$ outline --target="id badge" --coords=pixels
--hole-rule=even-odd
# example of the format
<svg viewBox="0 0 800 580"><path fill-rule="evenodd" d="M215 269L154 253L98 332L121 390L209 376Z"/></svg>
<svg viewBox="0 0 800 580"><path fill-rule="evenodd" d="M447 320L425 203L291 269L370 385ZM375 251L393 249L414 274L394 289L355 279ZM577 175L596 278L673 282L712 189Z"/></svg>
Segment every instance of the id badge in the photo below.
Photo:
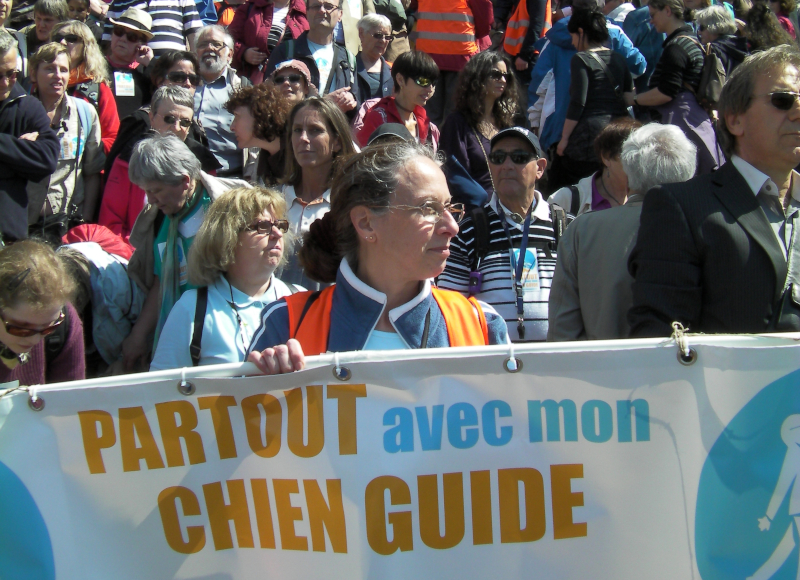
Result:
<svg viewBox="0 0 800 580"><path fill-rule="evenodd" d="M77 152L77 136L72 137L66 134L61 137L60 143L59 160L71 160L76 158Z"/></svg>
<svg viewBox="0 0 800 580"><path fill-rule="evenodd" d="M120 97L131 97L135 96L135 87L132 74L116 71L118 72L114 72L115 88L115 96Z"/></svg>
<svg viewBox="0 0 800 580"><path fill-rule="evenodd" d="M522 275L520 283L523 291L540 291L540 281L538 269L538 259L535 249L527 248L525 252L523 266ZM519 249L514 248L515 263L519 264L520 258L520 254Z"/></svg>

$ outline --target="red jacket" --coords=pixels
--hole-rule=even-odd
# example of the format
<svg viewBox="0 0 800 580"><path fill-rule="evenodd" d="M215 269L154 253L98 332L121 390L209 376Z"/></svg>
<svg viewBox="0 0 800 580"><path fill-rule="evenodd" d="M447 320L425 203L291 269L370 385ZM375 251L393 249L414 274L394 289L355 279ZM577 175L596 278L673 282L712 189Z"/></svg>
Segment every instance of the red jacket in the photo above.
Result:
<svg viewBox="0 0 800 580"><path fill-rule="evenodd" d="M129 163L117 157L114 162L107 178L106 184L101 203L98 223L124 238L125 242L129 242L129 237L135 221L145 204L146 192L130 181L128 173Z"/></svg>
<svg viewBox="0 0 800 580"><path fill-rule="evenodd" d="M366 146L370 136L380 125L387 123L394 123L405 124L399 115L395 101L395 97L391 96L382 99L375 104L364 117L363 125L356 135L356 139L360 147ZM426 143L432 127L424 108L417 105L414 109L414 114L416 118L420 143ZM435 150L439 143L434 143Z"/></svg>
<svg viewBox="0 0 800 580"><path fill-rule="evenodd" d="M254 85L263 82L266 65L266 61L261 69L244 61L244 53L248 48L255 47L262 52L269 54L267 43L269 32L271 28L273 15L273 0L249 0L238 7L228 30L233 37L235 42L232 65L241 76L248 77ZM306 9L304 0L290 0L283 39L290 38L298 38L303 32L308 30L309 26L306 16Z"/></svg>

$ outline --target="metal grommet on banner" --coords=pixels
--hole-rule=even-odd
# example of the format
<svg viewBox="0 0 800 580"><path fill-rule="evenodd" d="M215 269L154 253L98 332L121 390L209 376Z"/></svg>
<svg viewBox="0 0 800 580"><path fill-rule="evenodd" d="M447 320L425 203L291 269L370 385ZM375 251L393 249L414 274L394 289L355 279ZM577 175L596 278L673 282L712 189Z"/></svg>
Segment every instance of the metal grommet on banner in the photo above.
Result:
<svg viewBox="0 0 800 580"><path fill-rule="evenodd" d="M338 353L334 353L334 367L332 371L335 378L341 381L347 381L351 379L352 375L351 371L346 367L342 367L339 363L339 358Z"/></svg>
<svg viewBox="0 0 800 580"><path fill-rule="evenodd" d="M503 367L507 372L512 373L516 373L521 371L523 367L523 364L521 360L515 357L514 351L513 344L510 344L508 353L509 355L503 362Z"/></svg>
<svg viewBox="0 0 800 580"><path fill-rule="evenodd" d="M178 392L187 397L195 393L195 387L193 383L185 379L185 369L181 369L181 379L177 386Z"/></svg>
<svg viewBox="0 0 800 580"><path fill-rule="evenodd" d="M686 330L681 323L677 322L672 323L673 332L672 339L674 339L678 347L678 352L677 357L679 362L685 366L689 366L693 364L697 361L698 355L697 351L688 345L687 334Z"/></svg>
<svg viewBox="0 0 800 580"><path fill-rule="evenodd" d="M34 411L42 411L45 407L45 400L36 394L35 390L31 389L29 392L28 404L30 409Z"/></svg>

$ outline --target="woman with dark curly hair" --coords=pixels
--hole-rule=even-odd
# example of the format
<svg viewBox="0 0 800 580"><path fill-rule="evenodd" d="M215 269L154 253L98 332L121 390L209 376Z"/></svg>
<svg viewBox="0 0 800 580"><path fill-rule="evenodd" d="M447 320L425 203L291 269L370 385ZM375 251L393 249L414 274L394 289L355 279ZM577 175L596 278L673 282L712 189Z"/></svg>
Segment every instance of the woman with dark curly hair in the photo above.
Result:
<svg viewBox="0 0 800 580"><path fill-rule="evenodd" d="M756 52L784 44L792 44L792 38L786 30L782 27L779 19L770 9L766 4L760 2L756 2L748 13L747 23L744 30L744 34L749 44L750 52Z"/></svg>
<svg viewBox="0 0 800 580"><path fill-rule="evenodd" d="M795 28L789 15L795 10L797 6L795 0L769 0L769 8L776 16L782 28L790 35L792 39L796 39Z"/></svg>
<svg viewBox="0 0 800 580"><path fill-rule="evenodd" d="M265 83L259 85L239 88L232 93L225 107L234 117L230 130L235 134L239 149L252 148L259 148L258 161L252 167L252 171L245 170L245 177L249 182L275 186L282 177L285 163L285 152L281 147L282 137L284 133L287 119L292 107L280 88L271 83Z"/></svg>
<svg viewBox="0 0 800 580"><path fill-rule="evenodd" d="M459 74L454 111L447 117L442 133L441 146L448 156L455 158L468 173L491 195L493 186L489 170L487 154L490 148L490 140L497 132L514 124L513 117L520 110L519 85L508 58L498 53L486 51L475 55Z"/></svg>

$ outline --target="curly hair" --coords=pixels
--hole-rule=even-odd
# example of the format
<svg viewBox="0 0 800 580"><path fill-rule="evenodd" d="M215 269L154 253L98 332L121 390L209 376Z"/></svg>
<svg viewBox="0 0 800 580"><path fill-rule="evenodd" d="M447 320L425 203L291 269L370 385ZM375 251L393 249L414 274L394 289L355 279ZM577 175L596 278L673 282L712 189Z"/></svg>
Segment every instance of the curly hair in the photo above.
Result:
<svg viewBox="0 0 800 580"><path fill-rule="evenodd" d="M110 76L108 65L96 40L92 31L88 26L81 22L71 20L54 25L51 35L51 39L57 34L74 34L80 37L83 43L83 63L85 66L85 73L95 82L100 83L109 84Z"/></svg>
<svg viewBox="0 0 800 580"><path fill-rule="evenodd" d="M243 86L233 91L225 106L226 110L232 114L238 107L247 107L254 118L253 132L256 137L268 141L272 141L283 134L291 109L291 104L279 88L271 83L264 83L258 85L246 87Z"/></svg>
<svg viewBox="0 0 800 580"><path fill-rule="evenodd" d="M756 2L748 13L748 20L744 30L744 34L750 46L751 52L755 52L786 44L791 45L795 43L794 39L784 30L776 16L770 9L768 5L760 2Z"/></svg>
<svg viewBox="0 0 800 580"><path fill-rule="evenodd" d="M795 0L774 0L779 6L779 14L784 15L788 15L796 9L797 5Z"/></svg>
<svg viewBox="0 0 800 580"><path fill-rule="evenodd" d="M510 60L506 57L496 52L484 51L472 57L463 70L459 73L457 88L455 94L455 105L454 109L464 115L471 126L477 126L483 116L490 71L500 62L505 63L508 74L506 88L502 95L495 100L492 112L496 125L500 130L514 125L513 118L520 108L519 83L515 75Z"/></svg>

